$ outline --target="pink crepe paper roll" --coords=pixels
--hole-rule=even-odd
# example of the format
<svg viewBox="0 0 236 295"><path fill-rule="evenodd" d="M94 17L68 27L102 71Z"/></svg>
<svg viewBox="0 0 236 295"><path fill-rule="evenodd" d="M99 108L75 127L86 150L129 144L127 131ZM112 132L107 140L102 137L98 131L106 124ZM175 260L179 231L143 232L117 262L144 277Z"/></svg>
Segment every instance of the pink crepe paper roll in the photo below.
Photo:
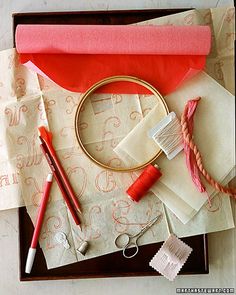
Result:
<svg viewBox="0 0 236 295"><path fill-rule="evenodd" d="M210 52L211 34L209 26L158 26L104 25L18 25L16 29L16 48L19 53L47 53L58 54L62 53L77 54L117 54L166 55L206 55Z"/></svg>
<svg viewBox="0 0 236 295"><path fill-rule="evenodd" d="M18 25L16 31L16 48L20 54L19 59L21 63L34 70L41 75L48 78L64 88L76 92L84 92L95 83L106 77L117 75L126 75L135 76L147 81L159 90L164 95L169 93L178 87L185 80L190 78L204 68L206 57L210 50L211 36L210 27L206 26L135 26L127 25L123 26L85 25ZM114 83L98 91L105 93L131 93L150 94L147 90L132 83L128 84Z"/></svg>

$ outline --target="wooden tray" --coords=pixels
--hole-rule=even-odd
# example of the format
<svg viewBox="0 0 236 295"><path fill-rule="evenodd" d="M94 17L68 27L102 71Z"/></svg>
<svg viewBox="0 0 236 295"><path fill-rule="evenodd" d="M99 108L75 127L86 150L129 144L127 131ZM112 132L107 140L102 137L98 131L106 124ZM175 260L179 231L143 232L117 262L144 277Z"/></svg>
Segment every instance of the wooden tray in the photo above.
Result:
<svg viewBox="0 0 236 295"><path fill-rule="evenodd" d="M20 256L20 281L64 279L86 278L105 277L132 276L158 276L157 272L152 270L148 263L163 243L147 245L140 247L140 251L136 257L130 260L123 258L121 251L92 259L49 270L47 270L46 263L41 249L39 248L36 255L34 265L31 274L26 274L24 272L27 254L33 232L33 226L25 208L19 208L19 234ZM13 37L15 34L15 29L18 24L114 24L128 24L158 17L184 11L184 9L167 9L163 10L150 10L118 11L69 12L37 13L21 13L13 15ZM203 274L208 273L207 235L201 235L182 239L194 249L188 260L181 271L181 274Z"/></svg>

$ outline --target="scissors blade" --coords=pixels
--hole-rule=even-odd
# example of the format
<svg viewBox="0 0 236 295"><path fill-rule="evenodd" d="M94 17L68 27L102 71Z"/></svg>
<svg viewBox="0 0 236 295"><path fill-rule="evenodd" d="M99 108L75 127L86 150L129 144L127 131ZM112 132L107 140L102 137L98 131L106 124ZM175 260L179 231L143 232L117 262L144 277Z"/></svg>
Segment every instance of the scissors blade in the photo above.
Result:
<svg viewBox="0 0 236 295"><path fill-rule="evenodd" d="M152 227L161 216L161 214L159 215L154 218L148 223L147 224L144 228L140 231L139 236L143 235L150 227Z"/></svg>

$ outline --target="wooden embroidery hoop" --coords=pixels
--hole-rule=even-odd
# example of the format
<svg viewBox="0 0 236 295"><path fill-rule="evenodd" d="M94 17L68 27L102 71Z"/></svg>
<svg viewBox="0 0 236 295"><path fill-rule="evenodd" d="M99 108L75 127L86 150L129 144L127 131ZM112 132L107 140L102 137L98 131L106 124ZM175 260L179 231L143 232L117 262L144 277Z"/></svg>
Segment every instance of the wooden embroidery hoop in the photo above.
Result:
<svg viewBox="0 0 236 295"><path fill-rule="evenodd" d="M156 155L143 164L135 166L131 168L112 167L103 163L99 161L93 156L91 155L85 147L81 138L80 130L79 125L79 118L82 109L88 97L92 94L99 88L105 85L116 82L130 82L135 83L142 86L150 91L157 99L162 105L167 115L169 112L166 102L162 96L152 85L147 82L136 77L131 76L122 76L112 76L99 81L90 87L83 95L78 105L75 116L75 121L74 121L76 137L78 141L79 145L83 151L88 157L91 160L96 164L103 168L113 171L118 172L132 172L137 170L142 169L157 159L157 158L163 151L159 150Z"/></svg>

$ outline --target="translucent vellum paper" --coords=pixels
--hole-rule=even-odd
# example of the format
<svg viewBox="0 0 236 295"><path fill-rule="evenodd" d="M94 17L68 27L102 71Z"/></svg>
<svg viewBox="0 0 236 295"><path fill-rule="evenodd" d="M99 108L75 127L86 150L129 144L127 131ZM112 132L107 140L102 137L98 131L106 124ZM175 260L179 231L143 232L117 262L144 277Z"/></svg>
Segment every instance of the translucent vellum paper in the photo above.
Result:
<svg viewBox="0 0 236 295"><path fill-rule="evenodd" d="M235 124L234 103L234 96L217 83L216 81L204 73L201 73L187 82L175 92L165 97L165 99L170 110L175 112L179 118L187 101L196 97L202 97L195 118L194 135L195 141L201 153L205 166L211 175L221 183L230 172L234 166L234 128ZM165 204L165 196L167 196L167 201L166 205L185 223L190 220L194 211L197 212L205 202L207 195L199 192L193 184L185 163L185 156L183 152L171 160L167 160L166 156L162 155L155 161L162 170L162 176L160 180L152 186L151 191L155 193ZM154 109L133 129L137 132L130 132L117 146L114 150L121 156L128 154L131 159L139 163L146 155L142 146L134 143L142 140L145 143L152 139L149 138L148 133L158 122L158 116L152 116ZM210 185L206 184L209 195L216 194ZM168 193L172 194L170 203L168 200ZM186 208L189 208L189 212L185 212ZM223 132L227 129L227 133ZM153 141L153 145L157 144Z"/></svg>
<svg viewBox="0 0 236 295"><path fill-rule="evenodd" d="M85 102L83 103L82 110L76 118L76 124L78 127L78 132L84 147L91 156L102 164L112 167L127 168L132 168L138 165L135 163L133 164L118 156L113 150L119 142L123 140L129 132L135 132L135 127L141 120L145 120L153 110L152 110L155 106L155 114L161 118L165 116L167 112L165 106L160 99L153 95L126 95L122 94L118 95L100 94L94 94L87 97ZM138 164L142 165L151 160L156 154L159 149L150 139L148 147L153 146L152 151L147 152L145 158L140 162ZM146 144L139 140L137 143L133 142L134 145L137 144L144 146ZM128 88L131 83L130 82L127 86Z"/></svg>
<svg viewBox="0 0 236 295"><path fill-rule="evenodd" d="M126 162L128 167L142 164L147 162L151 159L156 156L160 149L152 139L147 136L147 130L149 130L158 122L162 119L165 115L164 109L157 105L153 107L151 111L146 115L146 117L141 120L130 132L130 133L123 138L114 149L115 153L122 159L125 164ZM140 126L140 124L143 126L145 125L145 128Z"/></svg>

